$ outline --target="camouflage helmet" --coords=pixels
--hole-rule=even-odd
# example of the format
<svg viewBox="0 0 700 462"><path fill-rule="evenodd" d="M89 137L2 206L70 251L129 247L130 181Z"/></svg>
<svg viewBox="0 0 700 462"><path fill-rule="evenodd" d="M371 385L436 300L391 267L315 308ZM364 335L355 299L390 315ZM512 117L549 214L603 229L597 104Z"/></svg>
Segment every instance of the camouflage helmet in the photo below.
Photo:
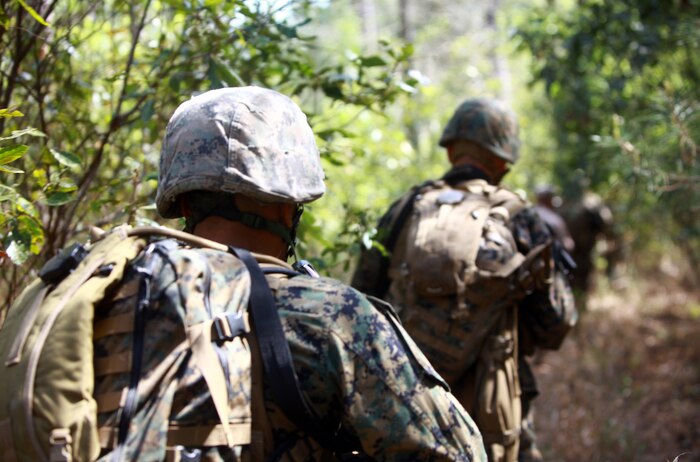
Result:
<svg viewBox="0 0 700 462"><path fill-rule="evenodd" d="M444 147L457 140L465 140L472 141L487 149L500 158L512 163L517 162L519 151L518 123L515 114L498 101L484 98L467 99L459 106L446 126L438 144Z"/></svg>
<svg viewBox="0 0 700 462"><path fill-rule="evenodd" d="M196 190L237 193L265 202L304 203L317 199L325 193L324 176L314 135L304 114L291 99L275 91L258 87L238 87L208 91L181 104L171 118L167 126L160 159L159 182L156 198L158 212L167 219L182 216L176 198L181 194Z"/></svg>

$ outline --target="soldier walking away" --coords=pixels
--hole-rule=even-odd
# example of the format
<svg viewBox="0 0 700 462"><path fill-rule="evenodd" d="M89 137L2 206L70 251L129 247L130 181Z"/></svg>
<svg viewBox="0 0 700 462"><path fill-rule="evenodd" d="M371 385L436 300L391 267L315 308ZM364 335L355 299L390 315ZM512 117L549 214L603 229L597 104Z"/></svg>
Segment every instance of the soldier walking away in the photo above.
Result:
<svg viewBox="0 0 700 462"><path fill-rule="evenodd" d="M571 254L575 262L576 267L573 272L572 286L581 310L585 309L588 295L593 286L593 278L596 266L595 261L600 255L605 263L605 274L611 280L615 278L616 267L619 260L622 247L615 232L612 212L599 195L587 190L579 199L565 204L562 208L562 214L571 232L575 247Z"/></svg>
<svg viewBox="0 0 700 462"><path fill-rule="evenodd" d="M556 238L563 247L564 250L569 254L574 250L575 244L568 227L564 219L557 210L561 203L561 198L557 195L553 186L548 184L538 185L535 189L536 202L534 207L541 219L549 228L554 238Z"/></svg>
<svg viewBox="0 0 700 462"><path fill-rule="evenodd" d="M497 101L486 99L469 99L459 106L443 132L439 145L445 147L452 167L441 179L428 181L415 187L392 205L379 224L378 241L383 245L363 252L353 277L353 286L367 293L385 298L395 306L406 328L476 422L483 436L489 461L541 460L541 456L534 442L531 401L538 393L532 372L525 357L533 354L536 348L557 349L576 320L577 314L564 272L553 255L552 235L531 205L516 194L498 185L518 156L518 126L514 115Z"/></svg>
<svg viewBox="0 0 700 462"><path fill-rule="evenodd" d="M43 273L59 292L61 310L73 313L64 290L72 291L73 299L85 299L104 285L106 293L76 313L95 312L94 334L90 319L89 342L94 339L94 375L78 375L77 391L58 400L78 400L83 421L70 414L65 428L36 428L22 424L22 405L0 400L0 460L74 460L277 461L375 460L486 461L485 449L476 425L399 323L391 307L333 279L320 277L302 261L294 269L285 260L294 253L295 233L303 205L325 194L324 176L315 139L305 115L289 97L259 86L211 90L182 103L170 120L163 143L156 201L158 212L165 218L185 217L187 233L163 228L117 230L100 239L85 255L72 252ZM0 352L5 361L7 351L22 364L28 353L40 362L33 385L47 384L33 402L35 415L53 403L42 398L46 389L56 394L77 375L52 374L42 358L22 349L25 340L15 341L13 331L0 330ZM172 239L151 239L135 257L111 257L125 241L131 249L134 235L146 233L176 236ZM50 286L39 280L34 286L54 300ZM77 349L67 351L53 367L58 367L76 355ZM65 272L67 282L86 277L84 286L59 282ZM0 387L0 398L10 394L10 379ZM29 324L9 318L6 327ZM125 266L123 278L113 279L120 265ZM0 369L4 377L17 375L11 370ZM63 313L54 319L57 326L63 323ZM92 353L87 368L92 373ZM12 309L10 318L22 311ZM68 328L60 336L71 336Z"/></svg>

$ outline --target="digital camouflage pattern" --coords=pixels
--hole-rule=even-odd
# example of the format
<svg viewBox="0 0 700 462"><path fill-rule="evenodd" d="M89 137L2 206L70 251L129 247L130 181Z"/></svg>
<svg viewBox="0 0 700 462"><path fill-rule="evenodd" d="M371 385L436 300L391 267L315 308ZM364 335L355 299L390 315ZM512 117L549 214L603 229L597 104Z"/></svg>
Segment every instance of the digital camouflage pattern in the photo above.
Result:
<svg viewBox="0 0 700 462"><path fill-rule="evenodd" d="M328 428L342 427L361 441L363 450L375 460L486 461L481 435L472 420L456 400L441 384L441 380L415 345L388 316L381 313L360 293L334 280L299 276L288 279L272 275L268 277L289 345L300 385L311 407ZM184 334L182 326L196 321L195 317L215 315L227 309L236 309L248 295L246 269L236 257L220 251L178 248L167 253L167 258L155 270L148 319L147 327L143 382L150 385L140 395L138 408L129 437L129 458L141 460L163 460L162 440L168 422L182 425L217 423L217 415L201 375L188 358L176 349ZM253 406L253 451L263 450L265 458L285 441L293 440L298 431L270 400L266 388L263 421ZM327 460L327 454L312 440L304 437L290 447L280 460L291 461ZM105 306L104 316L115 316L133 306L133 289L128 280L118 290L112 303ZM129 348L129 334L99 340L96 349L98 358L125 351ZM128 379L128 373L100 377L97 384L97 394L120 390ZM172 368L178 379L170 384L149 382L149 371L164 367ZM251 389L229 389L230 408L247 409L241 403L250 402ZM244 371L245 366L232 361L237 349L249 347L250 338L240 343L226 344L229 368ZM208 449L206 460L236 460L227 448ZM116 424L117 412L100 413L100 426ZM156 395L165 403L153 409ZM246 420L243 411L236 418Z"/></svg>
<svg viewBox="0 0 700 462"><path fill-rule="evenodd" d="M245 313L250 291L250 278L244 264L227 254L216 250L161 247L153 252L152 285L146 313L142 372L139 383L136 411L131 421L122 460L165 460L168 426L195 427L217 425L220 421L200 366L188 347L186 328L208 321L225 312ZM123 316L131 317L132 324L142 277L135 268L149 265L145 252L135 262L132 270L110 296L96 308L95 331L105 333L96 335L94 350L96 368L95 396L98 402L98 426L101 430L103 450L101 460L110 460L119 424L119 401L110 401L108 397L129 387L132 363L125 360L122 367L107 366L109 358L131 357L134 341L133 330L120 332L99 327ZM236 337L232 340L216 344L220 365L227 374L230 425L251 425L251 360L247 340ZM222 450L222 456L231 457Z"/></svg>
<svg viewBox="0 0 700 462"><path fill-rule="evenodd" d="M481 98L475 98L464 101L456 110L447 124L439 141L440 146L446 147L453 142L459 140L472 141L491 151L495 155L511 163L516 162L519 156L519 127L515 114L508 109L500 102L496 100Z"/></svg>
<svg viewBox="0 0 700 462"><path fill-rule="evenodd" d="M156 200L158 211L163 217L172 218L182 216L175 200L179 194L194 190L237 193L266 202L303 203L315 200L325 192L324 177L314 136L305 115L291 99L275 91L257 87L239 87L208 91L180 105L169 121L164 139L160 163L160 176Z"/></svg>

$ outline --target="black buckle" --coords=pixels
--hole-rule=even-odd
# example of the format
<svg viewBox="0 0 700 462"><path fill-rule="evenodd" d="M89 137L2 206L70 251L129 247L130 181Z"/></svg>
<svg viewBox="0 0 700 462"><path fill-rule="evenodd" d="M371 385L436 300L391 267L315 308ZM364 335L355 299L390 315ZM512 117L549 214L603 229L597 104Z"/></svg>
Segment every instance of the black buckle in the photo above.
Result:
<svg viewBox="0 0 700 462"><path fill-rule="evenodd" d="M228 313L217 316L213 321L214 335L216 341L220 343L233 340L236 337L245 333L246 329L245 323L243 317L240 313Z"/></svg>

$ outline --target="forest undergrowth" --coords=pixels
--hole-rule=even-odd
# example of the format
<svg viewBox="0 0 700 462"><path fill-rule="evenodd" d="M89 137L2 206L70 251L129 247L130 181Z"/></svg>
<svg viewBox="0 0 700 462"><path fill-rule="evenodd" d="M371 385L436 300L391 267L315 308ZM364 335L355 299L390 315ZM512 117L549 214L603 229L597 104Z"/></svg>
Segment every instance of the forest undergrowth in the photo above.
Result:
<svg viewBox="0 0 700 462"><path fill-rule="evenodd" d="M604 283L592 294L575 330L558 352L548 352L534 360L541 393L535 401L535 419L541 448L547 461L595 462L622 461L647 462L694 462L700 460L700 290L682 286L677 280L657 274L643 279L612 287Z"/></svg>

